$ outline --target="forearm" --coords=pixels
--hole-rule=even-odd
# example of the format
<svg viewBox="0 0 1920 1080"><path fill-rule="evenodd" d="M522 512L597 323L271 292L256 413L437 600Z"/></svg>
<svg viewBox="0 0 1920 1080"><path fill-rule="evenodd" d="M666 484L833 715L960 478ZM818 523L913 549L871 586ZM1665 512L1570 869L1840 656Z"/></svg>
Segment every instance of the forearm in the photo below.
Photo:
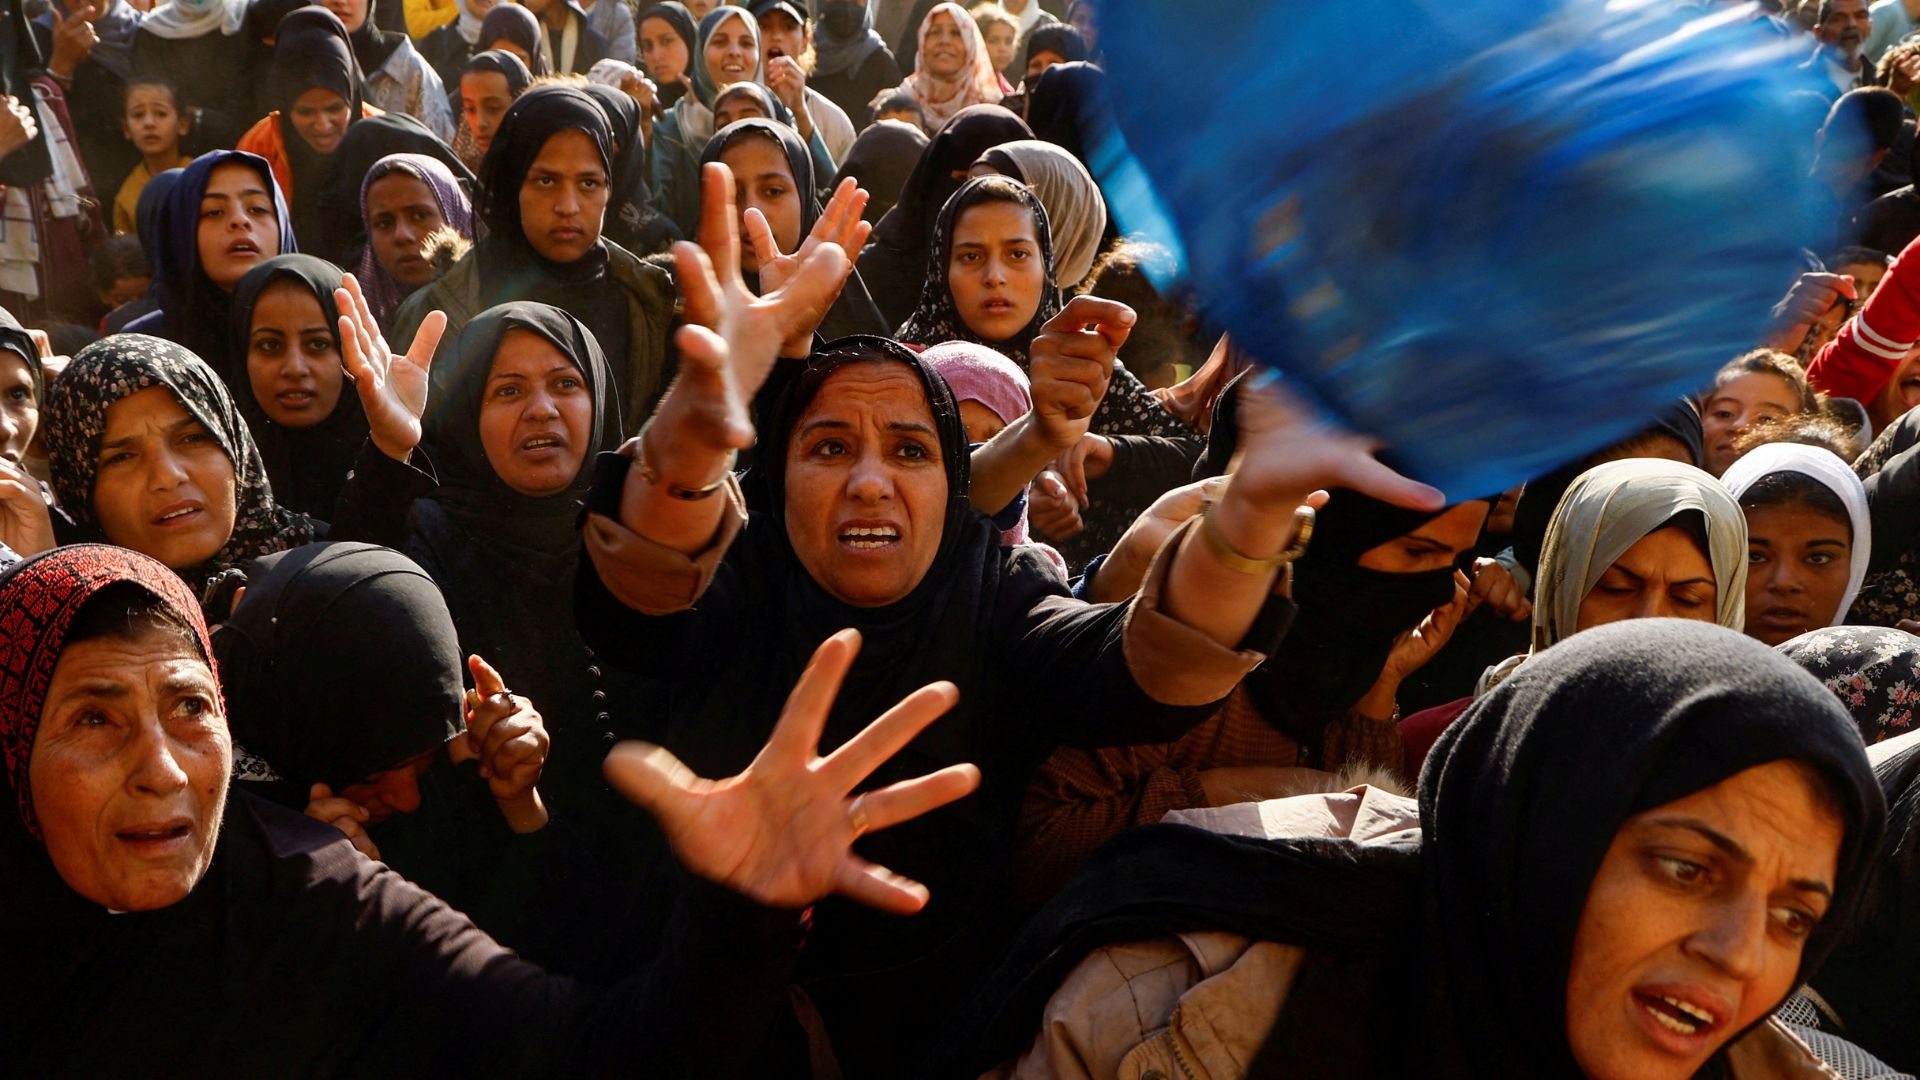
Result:
<svg viewBox="0 0 1920 1080"><path fill-rule="evenodd" d="M1809 382L1827 394L1871 403L1920 339L1920 238L1905 248L1889 269L1879 288L1808 365Z"/></svg>
<svg viewBox="0 0 1920 1080"><path fill-rule="evenodd" d="M971 457L969 498L974 507L989 515L997 513L1008 505L1053 459L1060 449L1046 440L1029 413L1019 418L973 452Z"/></svg>
<svg viewBox="0 0 1920 1080"><path fill-rule="evenodd" d="M1262 560L1275 557L1294 542L1294 509L1305 503L1308 492L1264 501L1260 506L1236 495L1230 482L1226 495L1207 513L1211 518L1188 530L1181 539L1162 602L1166 615L1202 632L1224 647L1233 648L1244 638L1271 593L1279 570L1250 573L1231 567L1215 549L1220 542L1245 559ZM1205 534L1209 528L1216 530L1213 539Z"/></svg>
<svg viewBox="0 0 1920 1080"><path fill-rule="evenodd" d="M689 493L702 491L723 478L733 462L733 454L687 436L686 409L671 390L650 423L619 451L636 463L627 470L620 503L619 521L629 530L664 547L692 556L710 547L726 511L726 501L713 495L697 498L682 497Z"/></svg>

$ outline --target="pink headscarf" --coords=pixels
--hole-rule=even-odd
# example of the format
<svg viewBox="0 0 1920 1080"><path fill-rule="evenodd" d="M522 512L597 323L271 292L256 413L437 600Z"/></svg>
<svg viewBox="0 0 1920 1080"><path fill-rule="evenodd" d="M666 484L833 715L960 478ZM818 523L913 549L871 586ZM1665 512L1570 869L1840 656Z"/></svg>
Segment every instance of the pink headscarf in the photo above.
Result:
<svg viewBox="0 0 1920 1080"><path fill-rule="evenodd" d="M933 7L918 30L919 47L914 72L905 79L899 88L919 101L932 128L936 130L962 109L979 104L997 104L1003 97L999 76L993 69L980 32L972 17L958 3L946 2ZM960 74L952 79L937 79L927 67L927 39L933 18L946 14L958 28L966 47L967 55Z"/></svg>
<svg viewBox="0 0 1920 1080"><path fill-rule="evenodd" d="M925 363L948 383L956 404L974 400L996 414L1003 424L1009 424L1032 409L1029 377L1017 364L988 346L962 341L949 341L925 349L921 354ZM1026 515L1024 509L1018 522L1003 533L1003 544L1022 544L1030 542Z"/></svg>

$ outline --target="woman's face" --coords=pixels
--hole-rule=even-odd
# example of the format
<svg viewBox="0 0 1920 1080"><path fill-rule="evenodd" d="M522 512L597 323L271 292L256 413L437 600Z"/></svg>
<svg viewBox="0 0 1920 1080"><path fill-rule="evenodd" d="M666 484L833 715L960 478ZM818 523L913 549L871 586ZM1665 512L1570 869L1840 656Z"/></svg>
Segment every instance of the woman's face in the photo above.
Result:
<svg viewBox="0 0 1920 1080"><path fill-rule="evenodd" d="M927 16L927 38L920 48L920 57L927 67L927 73L938 79L955 79L966 64L966 37L960 33L960 26L948 12L936 12Z"/></svg>
<svg viewBox="0 0 1920 1080"><path fill-rule="evenodd" d="M1015 28L1005 23L995 22L981 27L987 54L994 71L1004 71L1015 60L1017 35Z"/></svg>
<svg viewBox="0 0 1920 1080"><path fill-rule="evenodd" d="M487 460L501 480L518 493L531 496L554 495L569 489L578 475L588 449L593 423L593 398L581 370L546 338L526 329L511 329L504 335L485 388L479 418L479 433Z"/></svg>
<svg viewBox="0 0 1920 1080"><path fill-rule="evenodd" d="M1380 544L1364 553L1356 563L1362 568L1397 574L1413 574L1445 569L1454 565L1461 555L1476 543L1489 512L1490 504L1483 500L1464 502L1448 509L1409 533Z"/></svg>
<svg viewBox="0 0 1920 1080"><path fill-rule="evenodd" d="M342 358L334 339L334 332L316 296L303 284L286 279L266 287L256 299L248 341L247 368L251 392L271 421L293 429L313 426L331 415L340 398L344 381Z"/></svg>
<svg viewBox="0 0 1920 1080"><path fill-rule="evenodd" d="M433 267L424 254L424 243L428 235L447 224L431 189L420 177L404 172L393 172L369 185L366 198L366 221L369 243L380 266L404 287L417 288L433 280Z"/></svg>
<svg viewBox="0 0 1920 1080"><path fill-rule="evenodd" d="M202 271L219 288L229 293L251 268L279 254L279 225L273 197L266 179L246 164L228 163L213 169L202 197L196 235L197 251Z"/></svg>
<svg viewBox="0 0 1920 1080"><path fill-rule="evenodd" d="M961 29L949 13L939 12L929 16L925 42L920 52L928 72L938 79L954 79L960 74L966 63L966 40Z"/></svg>
<svg viewBox="0 0 1920 1080"><path fill-rule="evenodd" d="M710 80L715 87L725 87L737 82L751 80L758 68L758 48L753 34L744 17L734 16L726 19L713 31L703 52Z"/></svg>
<svg viewBox="0 0 1920 1080"><path fill-rule="evenodd" d="M714 113L716 131L740 119L753 118L762 118L771 119L755 95L745 92L720 95L716 100Z"/></svg>
<svg viewBox="0 0 1920 1080"><path fill-rule="evenodd" d="M496 0L461 0L461 4L464 8L467 14L476 19L483 19L495 6Z"/></svg>
<svg viewBox="0 0 1920 1080"><path fill-rule="evenodd" d="M1014 337L1027 327L1038 310L1048 281L1033 214L1022 204L997 200L977 204L962 212L956 222L948 268L949 287L959 315L968 328L986 342L1000 342Z"/></svg>
<svg viewBox="0 0 1920 1080"><path fill-rule="evenodd" d="M1065 57L1054 51L1042 49L1035 52L1029 57L1025 78L1032 79L1036 78L1049 67L1065 62Z"/></svg>
<svg viewBox="0 0 1920 1080"><path fill-rule="evenodd" d="M150 387L117 400L107 408L92 499L94 512L107 541L148 555L175 569L190 568L211 558L229 541L236 519L236 480L233 464L209 430L190 415L167 388Z"/></svg>
<svg viewBox="0 0 1920 1080"><path fill-rule="evenodd" d="M540 256L555 263L571 263L581 258L598 243L609 198L607 170L592 139L582 131L568 129L549 137L530 167L520 189L519 199L522 228L527 241Z"/></svg>
<svg viewBox="0 0 1920 1080"><path fill-rule="evenodd" d="M1749 553L1745 633L1773 647L1803 633L1833 625L1842 614L1838 609L1851 575L1851 523L1800 502L1746 508L1749 536Z"/></svg>
<svg viewBox="0 0 1920 1080"><path fill-rule="evenodd" d="M514 100L509 81L504 74L492 71L478 71L462 74L460 82L463 116L479 150L483 155L487 150L503 116Z"/></svg>
<svg viewBox="0 0 1920 1080"><path fill-rule="evenodd" d="M1732 379L1716 389L1706 403L1702 420L1705 441L1707 470L1718 478L1740 457L1733 443L1755 426L1797 414L1800 402L1793 388L1783 377L1765 373L1748 373Z"/></svg>
<svg viewBox="0 0 1920 1080"><path fill-rule="evenodd" d="M688 0L685 4L688 8L696 23L702 19L716 7L719 6L719 0Z"/></svg>
<svg viewBox="0 0 1920 1080"><path fill-rule="evenodd" d="M365 779L343 787L335 794L356 804L368 812L368 825L378 824L397 814L406 814L417 810L421 802L418 781L431 767L438 748L421 753L393 768L377 771Z"/></svg>
<svg viewBox="0 0 1920 1080"><path fill-rule="evenodd" d="M40 406L35 394L32 372L26 359L11 348L0 348L0 457L16 465L24 458L38 429Z"/></svg>
<svg viewBox="0 0 1920 1080"><path fill-rule="evenodd" d="M666 19L657 16L642 20L638 31L640 55L651 80L661 87L680 82L687 70L689 61L689 49L686 42Z"/></svg>
<svg viewBox="0 0 1920 1080"><path fill-rule="evenodd" d="M204 873L213 857L231 763L231 742L212 671L182 635L159 628L138 628L128 636L96 638L67 645L56 663L31 753L28 777L50 860L67 885L86 899L116 911L149 911L182 901Z"/></svg>
<svg viewBox="0 0 1920 1080"><path fill-rule="evenodd" d="M750 208L758 209L765 217L778 248L784 252L796 251L800 243L801 197L784 150L768 137L737 138L719 157L730 168L735 179L737 207L742 217L741 266L745 272L758 272L758 258L745 238L744 214Z"/></svg>
<svg viewBox="0 0 1920 1080"><path fill-rule="evenodd" d="M291 108L291 120L297 135L317 154L331 154L339 145L349 125L349 102L335 91L322 88L312 88L300 94Z"/></svg>
<svg viewBox="0 0 1920 1080"><path fill-rule="evenodd" d="M531 69L533 65L533 58L529 51L513 40L506 38L500 38L487 46L487 50L501 50L516 56Z"/></svg>
<svg viewBox="0 0 1920 1080"><path fill-rule="evenodd" d="M931 566L942 538L948 489L938 433L924 389L915 374L901 363L851 363L828 377L789 435L784 481L786 500L785 522L790 541L803 567L831 596L855 607L877 607L899 600L916 588Z"/></svg>
<svg viewBox="0 0 1920 1080"><path fill-rule="evenodd" d="M1681 527L1666 527L1647 534L1625 551L1602 575L1578 607L1576 631L1634 618L1669 617L1714 622L1717 618L1717 588L1710 561L1689 532Z"/></svg>
<svg viewBox="0 0 1920 1080"><path fill-rule="evenodd" d="M1783 760L1742 771L1717 785L1637 815L1624 824L1614 838L1589 889L1575 938L1566 996L1568 1042L1584 1075L1592 1080L1681 1080L1692 1075L1735 1034L1764 1017L1793 989L1806 939L1831 904L1844 825L1822 802L1800 768Z"/></svg>

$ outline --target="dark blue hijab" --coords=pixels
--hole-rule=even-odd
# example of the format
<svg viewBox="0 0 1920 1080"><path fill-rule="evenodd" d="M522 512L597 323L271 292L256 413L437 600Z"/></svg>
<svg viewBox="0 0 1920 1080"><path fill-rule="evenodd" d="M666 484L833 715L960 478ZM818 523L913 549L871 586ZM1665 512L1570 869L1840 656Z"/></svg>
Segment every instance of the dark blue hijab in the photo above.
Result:
<svg viewBox="0 0 1920 1080"><path fill-rule="evenodd" d="M239 164L254 169L274 201L281 255L297 251L288 210L265 158L237 150L215 150L198 157L182 169L176 183L159 205L153 224L153 293L159 309L135 321L127 330L165 338L186 347L217 371L228 369L232 294L213 283L202 270L198 249L199 207L213 172L222 165Z"/></svg>

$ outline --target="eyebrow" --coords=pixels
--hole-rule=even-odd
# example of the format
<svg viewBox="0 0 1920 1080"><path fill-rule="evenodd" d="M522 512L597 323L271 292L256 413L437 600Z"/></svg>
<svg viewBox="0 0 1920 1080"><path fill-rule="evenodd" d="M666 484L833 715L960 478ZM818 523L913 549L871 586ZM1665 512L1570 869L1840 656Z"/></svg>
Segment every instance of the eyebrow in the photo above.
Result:
<svg viewBox="0 0 1920 1080"><path fill-rule="evenodd" d="M912 421L891 421L886 424L886 429L890 431L920 434L938 439L937 431L927 425ZM800 432L803 437L818 429L839 430L853 430L853 425L847 421L827 419L820 419L805 425Z"/></svg>
<svg viewBox="0 0 1920 1080"><path fill-rule="evenodd" d="M264 188L246 188L237 193L240 198L253 197L266 197L268 193ZM230 201L235 197L225 192L203 192L202 201L213 200Z"/></svg>
<svg viewBox="0 0 1920 1080"><path fill-rule="evenodd" d="M1692 818L1656 818L1650 824L1661 827L1682 829L1696 833L1731 858L1744 865L1752 866L1756 861L1750 852L1733 839L1704 823ZM1789 886L1799 891L1816 893L1831 899L1833 894L1830 886L1820 880L1801 878L1789 879Z"/></svg>
<svg viewBox="0 0 1920 1080"><path fill-rule="evenodd" d="M527 375L521 372L511 371L494 373L489 379L489 382L506 379L528 379ZM543 374L552 375L567 372L574 372L578 370L572 363L561 363Z"/></svg>
<svg viewBox="0 0 1920 1080"><path fill-rule="evenodd" d="M171 434L192 426L200 426L199 420L190 416L167 425L163 430L166 434ZM136 434L101 443L101 449L116 448L131 445L139 440L140 436Z"/></svg>

